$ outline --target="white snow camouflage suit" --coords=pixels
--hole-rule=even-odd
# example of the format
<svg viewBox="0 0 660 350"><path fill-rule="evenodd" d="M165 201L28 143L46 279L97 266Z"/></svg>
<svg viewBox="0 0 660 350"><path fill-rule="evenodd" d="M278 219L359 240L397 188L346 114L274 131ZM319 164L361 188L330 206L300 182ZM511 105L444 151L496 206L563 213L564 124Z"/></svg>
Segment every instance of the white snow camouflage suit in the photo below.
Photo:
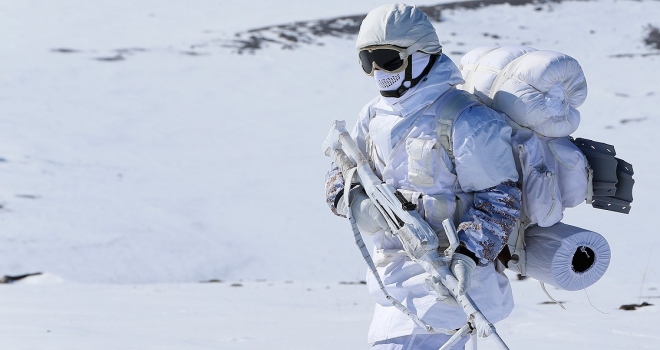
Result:
<svg viewBox="0 0 660 350"><path fill-rule="evenodd" d="M417 210L442 237L441 221L451 217L458 228L461 244L475 254L480 262L472 275L470 295L487 318L494 323L508 316L514 306L509 281L502 272L503 268L495 259L503 247L519 216L521 195L516 183L518 178L510 143L511 129L501 114L482 105L467 108L454 122L452 132L454 162L438 141L436 112L446 101L441 96L463 82L459 69L449 58L442 54L425 78L400 98L377 97L364 107L351 134L364 154L370 158L373 170L382 179L401 191L409 200L418 205ZM461 308L436 301L436 293L424 282L427 275L422 268L407 257L398 239L386 236L382 231L375 233L373 256L380 276L391 294L428 323L438 328L457 329L466 323L466 316ZM370 343L401 336L426 332L384 298L375 279L368 271L367 280L370 292L377 304L368 339ZM336 205L343 193L344 178L334 163L326 178L327 202L337 216Z"/></svg>

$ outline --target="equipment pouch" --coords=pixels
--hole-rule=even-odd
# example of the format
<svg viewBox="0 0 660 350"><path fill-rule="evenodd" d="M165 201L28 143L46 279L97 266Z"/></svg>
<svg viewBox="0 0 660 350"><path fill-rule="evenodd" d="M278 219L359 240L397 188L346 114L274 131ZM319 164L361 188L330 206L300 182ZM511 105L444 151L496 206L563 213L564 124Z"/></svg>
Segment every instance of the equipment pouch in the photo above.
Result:
<svg viewBox="0 0 660 350"><path fill-rule="evenodd" d="M557 182L557 175L554 168L554 160L548 161L544 147L544 143L540 141L536 134L532 132L523 136L527 137L523 142L520 131L514 141L522 173L522 183L523 209L526 215L532 222L544 227L549 226L561 220L563 216L563 212L561 194L559 186Z"/></svg>
<svg viewBox="0 0 660 350"><path fill-rule="evenodd" d="M590 167L593 172L593 177L592 192L593 190L592 206L596 208L628 214L631 207L630 205L633 199L632 194L634 180L632 177L634 173L632 165L620 159L615 157L616 152L613 146L603 143L581 138L578 138L573 141L586 157Z"/></svg>
<svg viewBox="0 0 660 350"><path fill-rule="evenodd" d="M423 187L428 186L432 186L435 182L433 170L434 170L434 158L437 159L438 147L437 141L433 139L423 138L410 138L406 140L406 151L408 155L408 173L410 181L414 185Z"/></svg>
<svg viewBox="0 0 660 350"><path fill-rule="evenodd" d="M547 150L549 150L554 160L554 167L561 196L561 204L563 208L575 207L585 201L587 197L588 183L588 165L585 155L566 137L551 139L547 141Z"/></svg>
<svg viewBox="0 0 660 350"><path fill-rule="evenodd" d="M522 177L523 207L525 213L531 222L543 227L551 226L562 219L564 208L573 207L581 203L587 198L588 186L588 165L586 157L571 141L568 137L549 138L541 136L529 130L518 130L513 138L514 148L517 154Z"/></svg>

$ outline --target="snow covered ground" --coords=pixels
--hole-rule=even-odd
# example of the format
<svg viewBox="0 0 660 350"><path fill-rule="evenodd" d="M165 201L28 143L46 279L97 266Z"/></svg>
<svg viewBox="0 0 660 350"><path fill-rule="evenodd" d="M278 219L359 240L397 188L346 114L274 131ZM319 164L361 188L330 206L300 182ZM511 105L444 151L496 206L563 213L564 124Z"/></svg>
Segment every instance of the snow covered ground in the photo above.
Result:
<svg viewBox="0 0 660 350"><path fill-rule="evenodd" d="M372 306L363 284L339 284L364 280L365 268L345 221L331 215L324 203L323 179L329 163L319 149L333 119L345 119L351 125L363 104L375 95L373 84L357 67L353 38L324 37L287 51L275 44L250 54L238 54L223 46L238 33L274 25L362 14L383 2L371 0L295 3L283 0L242 3L205 0L164 4L160 1L0 0L0 181L0 276L39 272L45 274L0 286L0 349L305 349L367 348L366 337ZM575 135L614 144L620 156L635 166L636 188L630 216L596 210L585 205L566 211L565 222L604 234L613 252L608 273L585 293L548 289L555 299L565 302L566 310L542 303L548 300L536 281L512 281L517 306L511 317L497 326L510 348L660 349L657 305L624 312L619 305L660 300L660 245L655 222L659 157L655 154L660 104L660 47L644 44L660 23L660 1L602 0L517 6L503 5L445 11L436 26L447 55L456 61L475 46L521 44L568 53L581 63L589 84L589 97L581 109L582 123ZM221 283L197 283L219 278ZM495 348L486 339L482 348Z"/></svg>
<svg viewBox="0 0 660 350"><path fill-rule="evenodd" d="M257 281L212 283L84 284L58 280L55 276L30 277L22 282L0 287L0 327L3 335L0 339L0 349L172 349L229 349L233 350L274 349L367 349L366 336L373 307L365 285L300 281ZM611 284L605 288L589 288L588 293L549 290L556 299L565 302L566 311L553 304L542 304L548 301L538 284L529 280L517 281L512 274L516 308L508 319L497 324L498 331L511 349L657 349L659 344L657 306L644 307L634 311L617 310L622 300L636 303L637 286ZM478 341L479 349L498 349L489 338ZM645 292L657 296L657 291Z"/></svg>

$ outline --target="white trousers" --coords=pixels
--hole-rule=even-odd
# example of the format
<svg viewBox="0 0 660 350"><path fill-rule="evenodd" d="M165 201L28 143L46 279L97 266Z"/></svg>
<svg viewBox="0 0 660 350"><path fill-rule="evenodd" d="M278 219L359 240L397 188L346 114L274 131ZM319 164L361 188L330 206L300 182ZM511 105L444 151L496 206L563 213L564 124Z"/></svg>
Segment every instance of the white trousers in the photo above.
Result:
<svg viewBox="0 0 660 350"><path fill-rule="evenodd" d="M412 334L414 335L403 336L381 341L378 341L373 344L371 350L437 350L450 339L450 335L440 334ZM470 336L464 338L455 345L451 350L463 350Z"/></svg>

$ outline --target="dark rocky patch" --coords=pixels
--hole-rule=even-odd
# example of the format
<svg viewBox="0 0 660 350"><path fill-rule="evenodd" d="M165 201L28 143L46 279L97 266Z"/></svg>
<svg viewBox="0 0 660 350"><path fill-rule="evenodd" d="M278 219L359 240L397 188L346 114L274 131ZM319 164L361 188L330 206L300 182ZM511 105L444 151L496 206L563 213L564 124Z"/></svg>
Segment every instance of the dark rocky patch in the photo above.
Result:
<svg viewBox="0 0 660 350"><path fill-rule="evenodd" d="M208 54L204 53L193 51L181 51L181 55L182 54L190 56L201 56L206 55Z"/></svg>
<svg viewBox="0 0 660 350"><path fill-rule="evenodd" d="M641 122L647 120L647 118L645 117L641 118L633 118L621 119L620 122L622 124L626 124L636 122Z"/></svg>
<svg viewBox="0 0 660 350"><path fill-rule="evenodd" d="M297 47L301 44L319 44L318 38L326 37L328 36L341 38L356 34L365 15L358 15L329 19L299 22L288 24L264 27L241 32L235 34L235 39L223 43L222 46L236 50L238 54L247 53L254 53L255 51L263 48L270 44L278 45L283 49L293 49Z"/></svg>
<svg viewBox="0 0 660 350"><path fill-rule="evenodd" d="M653 50L660 50L660 28L659 28L650 24L645 27L646 35L643 41L646 46ZM623 58L644 57L660 55L660 51L654 51L656 52L636 53L627 53L611 55L610 57L617 58Z"/></svg>
<svg viewBox="0 0 660 350"><path fill-rule="evenodd" d="M232 49L238 54L253 53L270 45L278 46L283 49L293 49L298 47L302 44L311 44L322 45L319 39L325 37L336 37L343 38L358 34L359 27L366 14L360 14L329 19L297 22L288 24L276 25L253 29L242 32L236 33L234 39L221 41L221 46ZM455 2L426 6L417 6L433 21L442 22L442 11L462 9L463 10L476 10L491 6L506 4L513 6L520 6L532 4L541 5L545 4L558 3L565 1L590 1L588 0L475 0L463 2ZM539 5L536 10L544 10ZM496 39L500 37L496 35L492 35Z"/></svg>
<svg viewBox="0 0 660 350"><path fill-rule="evenodd" d="M643 57L656 56L660 55L660 52L652 52L648 53L640 53L642 54L628 53L611 55L608 57L615 58L626 58Z"/></svg>
<svg viewBox="0 0 660 350"><path fill-rule="evenodd" d="M130 55L136 53L140 53L149 51L148 49L142 48L120 48L122 49L118 49L114 50L117 54L123 56Z"/></svg>
<svg viewBox="0 0 660 350"><path fill-rule="evenodd" d="M38 199L41 197L37 195L27 194L16 194L15 196L16 198L31 199Z"/></svg>
<svg viewBox="0 0 660 350"><path fill-rule="evenodd" d="M122 48L114 50L116 54L112 56L100 57L95 58L95 60L106 62L114 62L126 60L126 56L131 55L136 53L140 53L149 51L148 49L142 48Z"/></svg>
<svg viewBox="0 0 660 350"><path fill-rule="evenodd" d="M642 302L641 304L629 304L621 305L619 309L624 310L631 311L635 310L640 307L650 306L654 305L646 302Z"/></svg>
<svg viewBox="0 0 660 350"><path fill-rule="evenodd" d="M80 52L80 50L73 49L69 48L58 48L54 49L51 49L52 52L61 53L65 54L76 53Z"/></svg>
<svg viewBox="0 0 660 350"><path fill-rule="evenodd" d="M10 276L6 275L0 278L0 283L5 284L13 283L13 282L32 276L39 275L43 274L40 272L36 272L38 273L32 273L20 275Z"/></svg>
<svg viewBox="0 0 660 350"><path fill-rule="evenodd" d="M121 54L117 54L119 55L104 57L99 57L94 59L98 61L109 62L113 62L122 61L125 59Z"/></svg>
<svg viewBox="0 0 660 350"><path fill-rule="evenodd" d="M493 39L500 39L501 37L499 35L495 34L487 33L483 33L484 38L485 37L489 37Z"/></svg>
<svg viewBox="0 0 660 350"><path fill-rule="evenodd" d="M659 28L649 24L646 28L648 32L646 38L644 39L644 43L648 46L654 49L659 50L660 50L660 30Z"/></svg>
<svg viewBox="0 0 660 350"><path fill-rule="evenodd" d="M352 38L358 33L360 25L366 14L360 14L326 19L301 21L285 24L266 26L235 33L232 38L220 38L212 40L203 41L195 45L190 46L190 50L180 50L179 53L190 56L207 55L194 50L198 48L213 46L217 46L230 49L236 53L241 54L248 53L253 54L262 49L272 46L287 50L295 49L305 45L324 45L323 38L331 37L338 38ZM542 11L553 11L553 5L568 1L595 1L593 0L473 0L462 2L454 2L425 6L418 6L432 21L439 22L443 21L442 11L461 10L477 10L492 6L507 4L511 6L519 6L532 5L531 10ZM125 60L127 56L139 52L150 51L143 48L126 48L114 50L115 55L93 58L96 60L106 62L116 62ZM646 28L647 34L643 41L651 49L660 50L660 28L649 24ZM660 51L640 53L624 53L609 55L613 58L628 58L660 55ZM82 51L69 48L54 48L51 52L62 53L74 53ZM496 40L502 38L496 34L485 33L483 34ZM213 30L206 30L202 32L209 35L217 32ZM531 45L531 43L524 41L520 45ZM521 25L520 30L528 29ZM463 54L459 50L455 54ZM452 37L457 33L450 33ZM596 32L591 30L591 35Z"/></svg>

